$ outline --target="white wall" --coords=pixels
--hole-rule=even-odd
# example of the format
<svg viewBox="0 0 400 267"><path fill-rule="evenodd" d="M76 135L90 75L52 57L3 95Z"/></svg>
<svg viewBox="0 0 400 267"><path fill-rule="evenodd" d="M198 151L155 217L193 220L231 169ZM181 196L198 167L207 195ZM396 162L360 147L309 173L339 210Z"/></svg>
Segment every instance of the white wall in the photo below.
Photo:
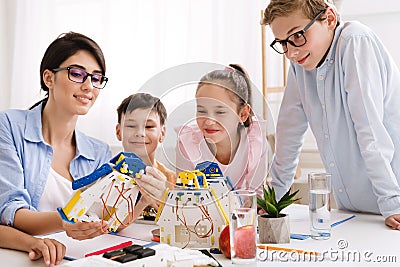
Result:
<svg viewBox="0 0 400 267"><path fill-rule="evenodd" d="M11 81L8 77L11 75L12 61L12 53L10 53L14 44L13 42L14 38L14 19L13 15L15 12L16 6L16 2L12 0L2 0L0 3L0 57L1 61L0 66L0 77L1 85L2 89L0 89L1 94L0 101L0 109L8 106L10 95Z"/></svg>
<svg viewBox="0 0 400 267"><path fill-rule="evenodd" d="M158 73L176 65L193 62L210 62L222 64L239 63L246 67L258 88L261 83L261 75L260 10L266 5L260 1L234 0L145 0L86 0L75 3L63 0L0 0L1 23L0 35L1 45L0 77L2 84L0 88L1 97L0 109L13 108L26 108L41 98L39 79L39 64L47 45L61 33L75 31L85 34L97 41L105 53L107 66L107 75L110 79L108 84L87 116L80 117L78 127L88 134L104 140L113 146L119 144L115 137L116 109L122 99L140 89L144 83Z"/></svg>
<svg viewBox="0 0 400 267"><path fill-rule="evenodd" d="M114 135L114 126L116 122L116 107L123 98L139 89L144 82L161 71L178 64L197 61L204 61L225 64L235 62L243 64L248 70L254 83L261 90L261 60L260 11L266 7L268 1L234 0L168 0L129 1L121 0L91 0L79 1L79 9L71 2L60 0L0 0L0 109L11 108L26 108L40 98L39 89L39 63L47 45L60 33L72 30L84 33L96 40L102 47L106 56L110 81L91 111L85 118L80 119L79 126L86 133L104 140L113 145L119 144ZM357 19L372 28L382 40L400 67L400 39L397 27L400 23L400 2L396 0L343 0L342 11L343 19L348 20ZM268 45L274 38L270 32L267 38L268 76L268 86L276 86L283 83L280 75L280 59ZM279 109L281 94L269 95L269 101L275 120ZM307 151L316 149L312 135L308 133L304 147ZM28 57L28 61L15 61L16 56ZM94 8L98 8L98 12L94 12Z"/></svg>

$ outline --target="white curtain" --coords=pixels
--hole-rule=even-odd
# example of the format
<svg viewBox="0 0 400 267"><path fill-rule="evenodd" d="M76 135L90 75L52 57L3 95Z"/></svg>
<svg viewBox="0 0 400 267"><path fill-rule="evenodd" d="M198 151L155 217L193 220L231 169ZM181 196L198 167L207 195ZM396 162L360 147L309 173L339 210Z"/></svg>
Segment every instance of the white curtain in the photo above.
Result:
<svg viewBox="0 0 400 267"><path fill-rule="evenodd" d="M143 84L158 73L173 66L193 62L209 62L223 64L240 63L248 70L251 78L257 87L261 90L261 52L260 13L267 5L269 1L244 0L81 0L74 1L56 0L0 0L0 110L11 108L27 108L44 96L40 94L39 71L40 62L46 48L61 32L76 31L85 34L97 41L105 53L107 66L107 76L111 79L91 111L79 120L79 128L88 134L103 140L112 145L118 145L114 132L116 121L116 108L123 98L140 89ZM399 20L400 5L397 0L353 0L343 1L342 10L343 18L360 20L369 26L381 37L399 65L400 59L396 30ZM281 86L280 59L268 46L273 38L268 28L267 44L268 71L268 86ZM275 119L279 107L280 95L272 93L268 100ZM305 145L310 148L315 148L315 143L310 133Z"/></svg>
<svg viewBox="0 0 400 267"><path fill-rule="evenodd" d="M243 65L249 72L251 79L261 91L261 50L260 13L266 6L269 1L227 0L82 0L75 1L55 0L0 0L0 40L1 62L0 66L1 92L0 109L13 108L27 108L44 96L40 93L39 70L40 62L46 48L59 34L71 31L80 32L94 39L101 46L106 57L107 75L110 80L89 114L79 119L78 127L88 134L103 140L112 145L118 144L114 132L116 121L116 109L123 98L136 91L149 79L158 73L173 66L193 62L211 62L221 64L238 63ZM270 51L272 60L281 60Z"/></svg>

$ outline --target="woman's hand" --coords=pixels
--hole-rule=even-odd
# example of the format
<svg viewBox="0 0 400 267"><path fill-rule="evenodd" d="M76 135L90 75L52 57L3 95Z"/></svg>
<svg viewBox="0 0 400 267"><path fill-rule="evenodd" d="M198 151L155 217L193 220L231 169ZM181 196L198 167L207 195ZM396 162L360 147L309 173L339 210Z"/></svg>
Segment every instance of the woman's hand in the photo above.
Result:
<svg viewBox="0 0 400 267"><path fill-rule="evenodd" d="M62 224L63 224L63 228L66 232L67 236L68 236L74 239L81 240L90 239L96 237L105 233L108 233L108 223L104 221L102 222L77 222L73 224L63 221Z"/></svg>
<svg viewBox="0 0 400 267"><path fill-rule="evenodd" d="M33 237L32 242L30 246L29 257L32 260L36 260L42 257L46 265L54 266L60 264L66 252L66 247L61 243L56 240L47 238L42 239Z"/></svg>

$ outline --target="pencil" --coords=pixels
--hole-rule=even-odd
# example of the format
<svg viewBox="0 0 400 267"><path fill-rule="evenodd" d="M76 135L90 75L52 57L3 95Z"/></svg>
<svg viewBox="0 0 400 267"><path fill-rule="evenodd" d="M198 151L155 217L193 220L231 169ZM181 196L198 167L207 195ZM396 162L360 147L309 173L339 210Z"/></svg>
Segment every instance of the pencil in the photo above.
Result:
<svg viewBox="0 0 400 267"><path fill-rule="evenodd" d="M124 248L125 247L130 246L134 243L132 241L128 241L114 246L99 250L99 251L92 252L85 255L85 257L89 257L90 256L104 254L106 252L107 252Z"/></svg>
<svg viewBox="0 0 400 267"><path fill-rule="evenodd" d="M318 254L318 252L313 251L309 251L297 249L289 248L279 247L264 245L258 245L258 248L266 250L284 251L287 252L295 252L301 254L308 254L317 256Z"/></svg>

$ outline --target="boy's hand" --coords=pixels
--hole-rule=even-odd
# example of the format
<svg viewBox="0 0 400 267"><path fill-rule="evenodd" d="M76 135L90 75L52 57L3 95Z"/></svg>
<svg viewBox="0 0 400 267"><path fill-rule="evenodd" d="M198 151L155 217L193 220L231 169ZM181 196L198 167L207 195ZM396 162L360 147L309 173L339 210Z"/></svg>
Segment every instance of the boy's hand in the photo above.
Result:
<svg viewBox="0 0 400 267"><path fill-rule="evenodd" d="M47 238L42 239L38 238L33 238L33 241L30 247L29 256L30 260L36 260L42 257L46 265L54 266L60 264L66 252L66 247L61 243L56 240Z"/></svg>
<svg viewBox="0 0 400 267"><path fill-rule="evenodd" d="M137 183L141 192L146 199L150 203L154 201L160 202L167 187L166 178L164 174L159 171L159 170L149 166L146 166L146 174L142 175L141 178L135 180Z"/></svg>
<svg viewBox="0 0 400 267"><path fill-rule="evenodd" d="M395 214L386 218L385 223L388 226L395 230L400 230L400 214Z"/></svg>
<svg viewBox="0 0 400 267"><path fill-rule="evenodd" d="M73 224L66 222L63 221L63 228L66 232L67 236L68 236L74 239L81 240L90 239L96 237L105 233L108 233L108 223L104 221L102 222L77 222Z"/></svg>

